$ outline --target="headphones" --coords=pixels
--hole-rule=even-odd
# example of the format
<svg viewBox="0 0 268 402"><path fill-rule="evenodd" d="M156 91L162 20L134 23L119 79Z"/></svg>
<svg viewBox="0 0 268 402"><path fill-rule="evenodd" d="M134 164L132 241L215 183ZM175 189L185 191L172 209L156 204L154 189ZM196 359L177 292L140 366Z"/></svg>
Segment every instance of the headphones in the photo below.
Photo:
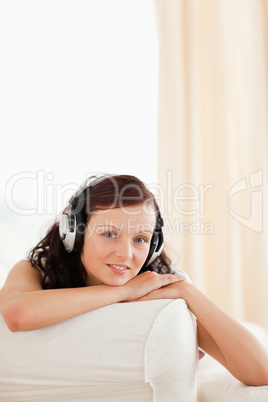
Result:
<svg viewBox="0 0 268 402"><path fill-rule="evenodd" d="M59 225L59 234L65 248L68 253L76 252L80 252L83 244L84 235L87 225L87 215L83 212L84 206L84 201L86 196L94 186L109 177L115 177L112 175L103 175L96 178L88 184L88 179L86 182L70 199L68 205L64 210L60 218ZM157 208L157 215L156 224L150 244L150 249L148 255L142 268L144 268L151 264L161 253L164 245L164 238L162 229L163 225L163 220L161 216L159 208Z"/></svg>

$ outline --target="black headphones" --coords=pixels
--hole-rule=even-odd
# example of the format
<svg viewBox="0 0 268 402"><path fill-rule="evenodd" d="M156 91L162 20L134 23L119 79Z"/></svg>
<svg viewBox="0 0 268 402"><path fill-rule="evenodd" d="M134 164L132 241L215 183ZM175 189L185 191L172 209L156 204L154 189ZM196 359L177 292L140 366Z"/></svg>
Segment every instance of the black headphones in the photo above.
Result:
<svg viewBox="0 0 268 402"><path fill-rule="evenodd" d="M85 197L95 185L109 177L115 177L112 175L103 175L90 182L87 181L70 199L68 205L64 210L61 216L59 224L59 235L67 252L80 252L83 244L83 239L87 224L87 217L83 210ZM164 238L162 229L163 225L163 220L159 210L157 207L157 215L156 226L151 240L149 253L142 268L144 268L151 264L161 253L164 245Z"/></svg>

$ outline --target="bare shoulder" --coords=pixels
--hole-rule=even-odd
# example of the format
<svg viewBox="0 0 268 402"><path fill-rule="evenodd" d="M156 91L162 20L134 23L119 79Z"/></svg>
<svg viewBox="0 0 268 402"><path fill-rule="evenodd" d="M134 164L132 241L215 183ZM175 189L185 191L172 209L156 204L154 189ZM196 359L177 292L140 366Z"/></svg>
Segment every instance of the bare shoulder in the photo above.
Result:
<svg viewBox="0 0 268 402"><path fill-rule="evenodd" d="M33 291L42 289L42 279L43 281L42 275L39 270L35 267L27 260L22 260L17 263L14 266L10 271L7 277L6 281L4 285L0 291L0 305L3 298L14 293L20 293Z"/></svg>

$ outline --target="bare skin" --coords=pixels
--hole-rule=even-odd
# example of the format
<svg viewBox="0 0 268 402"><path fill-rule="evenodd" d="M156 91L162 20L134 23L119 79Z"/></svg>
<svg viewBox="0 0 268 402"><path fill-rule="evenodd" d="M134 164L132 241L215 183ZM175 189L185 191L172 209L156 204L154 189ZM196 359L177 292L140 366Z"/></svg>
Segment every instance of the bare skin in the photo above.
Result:
<svg viewBox="0 0 268 402"><path fill-rule="evenodd" d="M7 324L11 331L22 331L38 329L52 325L86 312L111 304L124 301L142 301L167 298L172 299L182 298L186 301L190 309L197 318L198 342L199 346L223 365L240 381L248 385L257 386L268 385L268 353L262 345L250 332L220 309L191 283L185 282L183 277L175 277L171 275L161 275L149 271L135 277L125 284L120 286L97 285L80 288L42 290L42 274L27 261L20 261L11 271L5 285L0 292L0 310Z"/></svg>
<svg viewBox="0 0 268 402"><path fill-rule="evenodd" d="M140 299L141 301L168 298L176 299L181 298L187 302L189 308L197 318L197 323L198 341L199 347L218 361L235 377L240 381L248 385L257 386L268 385L268 353L264 346L257 340L255 336L239 323L223 311L191 283L187 282L181 281L151 292Z"/></svg>
<svg viewBox="0 0 268 402"><path fill-rule="evenodd" d="M81 254L81 258L87 275L86 282L87 287L76 288L43 290L42 285L43 278L39 270L31 265L29 261L21 261L12 268L4 285L0 292L0 311L9 329L14 332L21 331L34 330L47 327L95 309L118 302L143 301L157 299L184 299L197 319L198 342L200 347L227 368L237 379L246 384L255 386L268 385L268 353L258 340L247 330L218 307L191 283L185 281L183 277L176 277L170 274L161 275L148 271L139 275L138 274L148 254L155 219L154 215L144 213L140 206L132 206L127 213L119 208L94 214L90 219Z"/></svg>
<svg viewBox="0 0 268 402"><path fill-rule="evenodd" d="M10 272L6 282L0 292L0 311L4 318L10 330L15 332L20 331L34 330L46 327L95 309L118 302L135 300L147 294L151 291L175 282L181 279L171 275L159 275L153 272L146 272L132 279L132 280L121 286L98 285L79 288L57 289L42 290L42 275L36 268L32 267L31 263L25 260L16 264Z"/></svg>

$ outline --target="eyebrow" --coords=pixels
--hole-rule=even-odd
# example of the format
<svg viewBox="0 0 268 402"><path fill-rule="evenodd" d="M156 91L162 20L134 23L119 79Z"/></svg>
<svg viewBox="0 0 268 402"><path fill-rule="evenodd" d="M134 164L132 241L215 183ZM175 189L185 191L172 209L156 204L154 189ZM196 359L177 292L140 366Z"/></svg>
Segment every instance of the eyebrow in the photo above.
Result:
<svg viewBox="0 0 268 402"><path fill-rule="evenodd" d="M116 229L117 230L121 231L124 226L124 224L121 225L121 227L114 224L104 223L98 223L97 226L107 227ZM146 233L153 234L154 230L154 229L151 230L147 229L145 230L141 230L137 231L137 235L138 234Z"/></svg>
<svg viewBox="0 0 268 402"><path fill-rule="evenodd" d="M118 230L121 230L122 228L122 224L120 228L120 226L106 223L98 223L97 226L101 226L105 227L114 228Z"/></svg>

